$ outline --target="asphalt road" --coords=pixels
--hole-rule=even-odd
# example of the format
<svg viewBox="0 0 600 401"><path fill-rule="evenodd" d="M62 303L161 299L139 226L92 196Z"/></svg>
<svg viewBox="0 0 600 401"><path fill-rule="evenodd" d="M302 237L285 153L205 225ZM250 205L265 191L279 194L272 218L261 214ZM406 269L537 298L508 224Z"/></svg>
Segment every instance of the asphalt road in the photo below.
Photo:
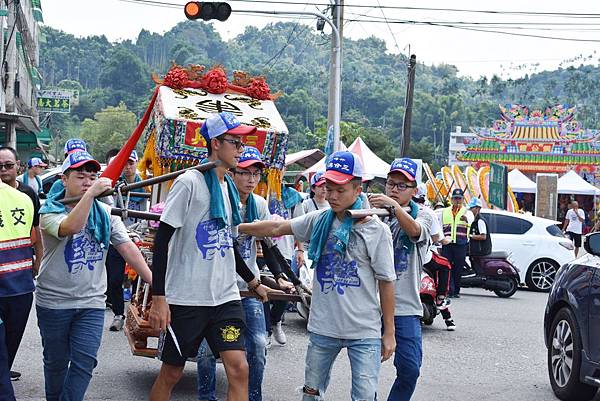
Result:
<svg viewBox="0 0 600 401"><path fill-rule="evenodd" d="M436 400L485 401L502 400L537 401L554 399L547 376L546 365L546 351L542 337L543 314L547 295L520 290L511 299L500 299L490 292L474 289L465 289L462 298L453 301L452 309L458 329L448 333L442 320L436 320L433 325L423 329L424 359L421 374L413 400L422 401ZM115 333L105 330L99 356L99 363L88 391L86 400L145 400L159 368L159 361L131 356L127 342L122 332ZM288 344L284 347L274 345L269 352L263 391L265 401L298 400L304 373L304 359L307 343L305 323L296 315L288 314L285 322ZM14 368L24 373L22 379L13 383L18 400L42 400L44 392L41 343L33 310ZM326 395L329 401L349 400L350 385L349 366L346 354L342 352L334 366L330 387ZM173 400L196 400L196 383L195 364L188 363L182 380L175 390ZM383 365L380 382L380 393L386 397L395 375L393 364L389 361ZM226 382L223 367L218 364L218 395L225 400ZM113 314L107 311L105 326L110 324Z"/></svg>

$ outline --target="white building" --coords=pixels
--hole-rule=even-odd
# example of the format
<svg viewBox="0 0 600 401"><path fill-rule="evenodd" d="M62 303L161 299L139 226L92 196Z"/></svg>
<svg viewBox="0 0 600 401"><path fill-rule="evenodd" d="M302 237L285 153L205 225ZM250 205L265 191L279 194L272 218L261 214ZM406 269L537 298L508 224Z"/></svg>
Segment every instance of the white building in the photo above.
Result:
<svg viewBox="0 0 600 401"><path fill-rule="evenodd" d="M456 156L457 152L464 151L466 150L467 145L471 143L477 137L475 133L467 132L462 132L462 126L456 126L456 131L450 133L449 145L448 164L449 166L458 165L462 167L470 164L467 162L457 160Z"/></svg>

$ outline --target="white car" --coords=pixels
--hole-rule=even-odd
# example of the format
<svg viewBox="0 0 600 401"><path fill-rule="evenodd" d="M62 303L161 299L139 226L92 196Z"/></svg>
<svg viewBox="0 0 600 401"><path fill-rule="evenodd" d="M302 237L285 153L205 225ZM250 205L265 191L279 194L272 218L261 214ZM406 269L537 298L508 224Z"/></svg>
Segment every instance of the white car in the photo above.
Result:
<svg viewBox="0 0 600 401"><path fill-rule="evenodd" d="M518 271L521 283L526 284L528 288L539 291L549 291L554 283L556 273L561 266L575 259L574 247L571 241L565 237L559 227L560 222L525 214L521 214L489 209L481 209L481 215L486 221L491 234L493 251L505 251L511 254L511 259Z"/></svg>
<svg viewBox="0 0 600 401"><path fill-rule="evenodd" d="M560 222L530 215L515 213L492 209L482 209L480 213L486 221L491 234L493 251L504 251L508 253L510 261L517 269L521 284L526 284L528 288L538 291L550 291L557 271L562 265L575 259L574 246L570 240L564 236L559 226ZM437 212L441 221L441 208Z"/></svg>

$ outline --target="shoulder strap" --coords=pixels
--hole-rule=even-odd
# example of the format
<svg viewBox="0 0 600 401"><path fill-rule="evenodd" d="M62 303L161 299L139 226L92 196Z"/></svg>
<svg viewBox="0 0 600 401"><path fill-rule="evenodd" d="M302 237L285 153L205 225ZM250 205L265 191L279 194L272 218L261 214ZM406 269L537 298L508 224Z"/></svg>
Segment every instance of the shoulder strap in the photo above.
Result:
<svg viewBox="0 0 600 401"><path fill-rule="evenodd" d="M312 201L315 208L315 210L319 210L319 208L314 199L315 198L311 198Z"/></svg>

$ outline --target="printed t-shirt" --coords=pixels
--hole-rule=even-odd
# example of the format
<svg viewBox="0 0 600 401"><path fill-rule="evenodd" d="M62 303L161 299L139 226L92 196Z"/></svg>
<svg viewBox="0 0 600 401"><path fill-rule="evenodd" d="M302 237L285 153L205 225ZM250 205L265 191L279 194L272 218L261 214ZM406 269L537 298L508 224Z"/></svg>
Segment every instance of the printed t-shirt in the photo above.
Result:
<svg viewBox="0 0 600 401"><path fill-rule="evenodd" d="M333 234L342 223L335 218L319 261L315 261L315 278L313 282L313 292L308 327L309 331L317 334L336 338L347 339L380 338L382 313L379 299L378 280L392 282L397 278L394 272L392 240L390 229L375 216L365 223L353 225L344 256L334 250L336 239ZM292 220L291 227L295 237L301 241L309 240L314 226L323 211L316 211Z"/></svg>
<svg viewBox="0 0 600 401"><path fill-rule="evenodd" d="M176 229L169 243L167 267L165 282L165 294L167 302L172 305L195 306L217 306L232 301L240 299L235 268L235 261L233 248L232 213L226 181L220 184L228 223L219 230L217 220L210 217L210 193L203 174L195 169L178 176L168 194L161 220Z"/></svg>
<svg viewBox="0 0 600 401"><path fill-rule="evenodd" d="M236 240L238 242L240 253L247 265L256 277L260 277L260 271L256 262L257 252L256 237L240 233ZM253 196L255 201L258 213L258 220L269 220L270 216L266 200L260 196L255 194L249 194ZM237 274L237 284L240 291L244 291L248 290L247 283ZM241 216L243 221L245 221L246 207L244 204L240 211Z"/></svg>
<svg viewBox="0 0 600 401"><path fill-rule="evenodd" d="M420 297L420 284L423 259L429 245L433 216L427 212L423 208L419 208L415 221L421 226L421 232L419 238L409 238L414 244L410 253L403 246L398 235L399 225L397 219L393 219L391 225L394 241L394 262L396 275L395 288L395 316L422 316L422 307Z"/></svg>
<svg viewBox="0 0 600 401"><path fill-rule="evenodd" d="M107 278L105 264L108 248L104 248L93 236L92 232L85 226L79 233L64 237L59 237L59 228L62 221L68 216L68 212L42 214L40 220L44 245L44 254L37 279L36 304L42 307L52 309L73 309L82 308L105 309L105 294L107 287ZM117 246L130 240L125 227L119 217L110 215L110 208L107 204L99 203L110 216L110 241L113 246Z"/></svg>

